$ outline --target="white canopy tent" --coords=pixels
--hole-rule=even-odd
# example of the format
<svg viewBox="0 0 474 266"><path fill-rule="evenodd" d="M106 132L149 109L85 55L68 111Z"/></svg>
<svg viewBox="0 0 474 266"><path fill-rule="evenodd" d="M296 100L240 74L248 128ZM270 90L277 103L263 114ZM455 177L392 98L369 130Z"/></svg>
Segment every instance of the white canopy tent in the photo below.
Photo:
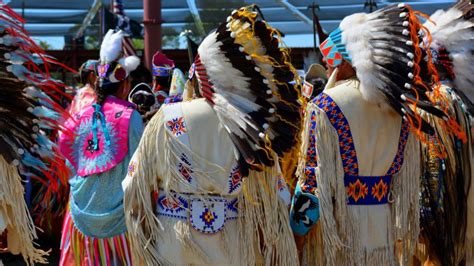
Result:
<svg viewBox="0 0 474 266"><path fill-rule="evenodd" d="M334 29L344 17L353 13L370 11L364 4L369 0L253 0L231 1L236 4L235 8L242 5L255 3L259 5L266 20L285 34L289 46L306 47L312 46L312 41L301 43L301 38L310 38L313 31L311 24L312 14L308 6L314 3L321 6L317 13L324 30L328 32ZM93 4L94 0L69 1L49 0L13 0L8 4L17 12L24 15L27 21L26 28L34 36L45 36L56 37L68 35L75 35L84 18ZM162 0L163 35L172 32L178 34L190 25L190 19L196 18L196 13L205 23L207 16L199 16L201 12L206 11L204 0ZM438 9L446 8L453 4L456 0L414 0L406 2L416 9L429 14ZM142 0L124 0L125 12L131 19L142 22L143 18ZM390 0L373 0L379 8L399 2ZM220 3L228 5L229 1L225 0L214 0L214 8L219 8ZM99 22L95 19L91 28ZM104 4L109 4L109 0L103 0Z"/></svg>

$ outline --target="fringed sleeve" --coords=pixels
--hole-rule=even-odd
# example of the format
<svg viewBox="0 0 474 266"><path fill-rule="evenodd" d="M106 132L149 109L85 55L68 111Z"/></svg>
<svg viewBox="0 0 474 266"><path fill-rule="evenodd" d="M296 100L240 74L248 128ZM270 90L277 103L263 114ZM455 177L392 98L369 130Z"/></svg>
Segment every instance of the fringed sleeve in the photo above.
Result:
<svg viewBox="0 0 474 266"><path fill-rule="evenodd" d="M307 235L317 222L319 218L319 201L316 195L317 184L316 179L317 160L316 151L316 138L315 133L316 123L315 119L316 115L315 110L309 114L310 119L309 123L307 123L309 134L304 133L303 136L305 139L303 145L298 147L303 154L299 158L301 164L298 175L301 177L294 190L294 195L291 206L290 215L290 224L295 235L302 236Z"/></svg>
<svg viewBox="0 0 474 266"><path fill-rule="evenodd" d="M466 143L462 143L461 167L463 168L462 172L464 175L465 180L464 181L466 197L466 226L465 245L466 265L474 265L474 133L474 118L467 114L462 103L456 106L463 119L461 125L466 133Z"/></svg>
<svg viewBox="0 0 474 266"><path fill-rule="evenodd" d="M126 221L133 257L134 264L141 265L159 265L162 261L153 245L157 242L159 232L163 230L159 222L154 213L152 193L158 190L159 181L157 177L161 176L159 172L160 159L161 141L165 132L163 124L162 112L160 110L150 122L144 131L143 136L137 149L130 162L127 176L122 184L124 191L124 205Z"/></svg>
<svg viewBox="0 0 474 266"><path fill-rule="evenodd" d="M339 217L335 217L335 208L345 208L345 189L342 182L335 182L337 178L343 176L343 170L342 163L339 158L338 137L325 112L319 109L314 103L309 103L306 110L305 125L306 130L302 133L302 148L297 173L300 184L308 184L308 178L315 179L318 188L313 191L319 199L320 207L320 217L317 227L308 235L307 242L307 246L316 247L316 250L308 250L305 254L305 262L318 265L331 265L335 263L337 251L343 247L343 243L338 233L337 221L344 221ZM308 157L306 152L310 149L310 145L315 145L315 162L311 162L311 157ZM312 126L313 122L315 126L313 133L309 133ZM336 197L336 195L342 195L342 197ZM336 198L336 202L332 201Z"/></svg>
<svg viewBox="0 0 474 266"><path fill-rule="evenodd" d="M10 165L0 155L0 215L8 232L8 250L14 254L20 253L28 265L36 263L47 263L45 257L48 253L34 247L33 241L37 238L34 224L29 214L24 198L24 191L18 171L17 167Z"/></svg>
<svg viewBox="0 0 474 266"><path fill-rule="evenodd" d="M398 240L399 246L400 261L405 266L413 254L420 230L419 224L420 216L420 178L422 173L421 164L421 158L420 143L414 134L410 134L407 143L404 154L404 163L399 173L392 178L393 185L389 201L393 199L392 210L392 222L395 232L395 239Z"/></svg>

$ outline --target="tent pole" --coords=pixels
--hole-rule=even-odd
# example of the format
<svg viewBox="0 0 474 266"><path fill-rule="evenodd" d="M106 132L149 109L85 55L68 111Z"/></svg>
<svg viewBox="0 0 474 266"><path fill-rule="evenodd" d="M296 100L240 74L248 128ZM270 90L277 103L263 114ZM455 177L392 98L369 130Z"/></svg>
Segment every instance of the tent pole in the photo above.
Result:
<svg viewBox="0 0 474 266"><path fill-rule="evenodd" d="M144 41L144 47L145 53L144 57L145 65L147 68L151 69L152 61L152 57L155 52L161 49L161 38L162 40L161 31L161 26L162 22L161 15L161 0L143 0L144 12L144 28L145 32Z"/></svg>
<svg viewBox="0 0 474 266"><path fill-rule="evenodd" d="M104 36L105 34L104 26L105 24L105 12L104 7L102 2L101 5L99 12L99 44L101 44Z"/></svg>

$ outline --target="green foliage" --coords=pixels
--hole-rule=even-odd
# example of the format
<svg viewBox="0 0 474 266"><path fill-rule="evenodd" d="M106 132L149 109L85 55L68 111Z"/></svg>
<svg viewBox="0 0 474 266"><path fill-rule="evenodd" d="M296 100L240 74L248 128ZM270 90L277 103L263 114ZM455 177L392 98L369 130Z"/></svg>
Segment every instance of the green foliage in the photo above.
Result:
<svg viewBox="0 0 474 266"><path fill-rule="evenodd" d="M93 50L100 49L100 45L98 37L95 35L89 35L85 37L85 40L84 45L85 49L89 50Z"/></svg>
<svg viewBox="0 0 474 266"><path fill-rule="evenodd" d="M205 33L208 34L212 30L218 27L230 14L233 10L247 5L244 0L228 0L224 1L206 0L196 0L196 3L199 10L199 14L202 21ZM179 33L172 29L167 29L167 31L163 30L162 35L163 36L162 41L163 46L167 46L175 48L179 46ZM185 23L183 30L190 30L194 33L190 37L195 43L200 43L205 36L199 36L199 32L196 26L194 19L192 15L189 15L184 19Z"/></svg>
<svg viewBox="0 0 474 266"><path fill-rule="evenodd" d="M197 0L197 5L200 10L199 14L202 21L205 32L208 33L212 30L218 27L230 14L234 10L246 5L245 1L241 0L229 0L225 1L205 0ZM185 28L192 30L197 35L197 30L192 16L188 16L185 20L188 24ZM204 36L200 36L203 38Z"/></svg>
<svg viewBox="0 0 474 266"><path fill-rule="evenodd" d="M135 50L143 50L144 48L144 40L142 39L132 39L133 47L134 45Z"/></svg>
<svg viewBox="0 0 474 266"><path fill-rule="evenodd" d="M175 30L171 28L162 28L162 46L164 47L177 48L179 45L179 33Z"/></svg>
<svg viewBox="0 0 474 266"><path fill-rule="evenodd" d="M51 50L52 48L52 46L48 43L46 41L40 40L38 44L43 50Z"/></svg>

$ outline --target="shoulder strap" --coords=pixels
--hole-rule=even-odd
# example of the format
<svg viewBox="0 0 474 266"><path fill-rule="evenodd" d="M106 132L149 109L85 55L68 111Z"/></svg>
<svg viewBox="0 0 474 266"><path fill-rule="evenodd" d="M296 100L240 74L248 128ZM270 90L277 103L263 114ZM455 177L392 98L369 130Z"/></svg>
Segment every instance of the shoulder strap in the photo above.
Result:
<svg viewBox="0 0 474 266"><path fill-rule="evenodd" d="M313 167L317 167L317 160L316 147L317 143L316 136L316 129L317 125L316 120L316 113L314 110L309 114L310 116L309 141L308 146L306 152L306 162L307 166Z"/></svg>
<svg viewBox="0 0 474 266"><path fill-rule="evenodd" d="M328 118L332 125L335 129L338 135L339 141L339 145L341 158L343 165L345 175L358 176L358 163L357 156L354 143L349 124L342 111L337 105L335 101L327 94L321 93L313 101L317 106L325 112Z"/></svg>
<svg viewBox="0 0 474 266"><path fill-rule="evenodd" d="M391 166L387 172L387 175L393 175L397 174L400 170L404 160L404 153L406 144L408 140L410 126L408 122L402 119L399 142L398 143L398 149L393 162Z"/></svg>

